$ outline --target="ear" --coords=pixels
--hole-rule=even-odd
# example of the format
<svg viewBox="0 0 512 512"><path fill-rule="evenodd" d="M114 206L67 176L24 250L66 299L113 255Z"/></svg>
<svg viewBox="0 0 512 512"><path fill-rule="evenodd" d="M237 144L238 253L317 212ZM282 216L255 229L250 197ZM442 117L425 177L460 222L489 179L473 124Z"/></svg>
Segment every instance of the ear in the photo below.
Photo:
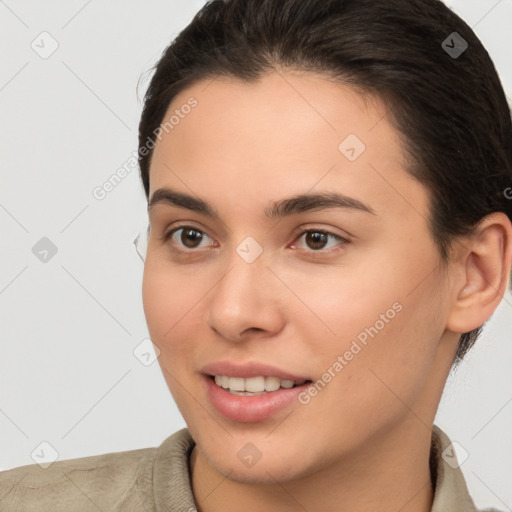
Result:
<svg viewBox="0 0 512 512"><path fill-rule="evenodd" d="M509 283L512 257L512 225L508 217L503 212L495 212L485 217L477 226L473 233L464 238L464 248L452 265L456 267L453 274L455 278L452 283L452 306L448 316L446 328L457 333L465 333L477 328L485 323L491 316L501 301Z"/></svg>

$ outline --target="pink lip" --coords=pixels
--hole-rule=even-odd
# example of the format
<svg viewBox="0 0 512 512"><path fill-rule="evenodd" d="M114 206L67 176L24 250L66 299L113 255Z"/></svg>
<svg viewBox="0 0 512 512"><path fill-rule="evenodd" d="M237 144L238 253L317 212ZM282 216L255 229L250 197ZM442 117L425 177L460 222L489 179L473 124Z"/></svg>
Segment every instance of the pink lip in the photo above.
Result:
<svg viewBox="0 0 512 512"><path fill-rule="evenodd" d="M306 376L298 376L271 365L263 364L254 362L241 365L238 365L228 361L219 361L219 362L208 364L201 369L201 372L208 375L212 375L249 378L259 376L274 376L284 380L292 380L296 381L307 380L311 380L311 378Z"/></svg>
<svg viewBox="0 0 512 512"><path fill-rule="evenodd" d="M308 382L301 385L288 389L281 389L261 395L249 396L233 395L215 383L213 378L208 375L202 375L206 393L210 402L215 407L216 411L226 418L234 421L248 423L262 421L272 416L278 412L293 404L297 407L299 406L298 395L306 389L312 383ZM258 375L262 375L260 366Z"/></svg>

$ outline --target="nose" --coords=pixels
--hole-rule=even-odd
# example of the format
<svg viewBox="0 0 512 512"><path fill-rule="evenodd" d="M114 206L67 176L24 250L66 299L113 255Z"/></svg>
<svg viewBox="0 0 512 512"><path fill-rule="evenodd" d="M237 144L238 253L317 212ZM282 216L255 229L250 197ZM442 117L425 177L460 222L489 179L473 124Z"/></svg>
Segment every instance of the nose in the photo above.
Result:
<svg viewBox="0 0 512 512"><path fill-rule="evenodd" d="M284 303L281 299L284 295L283 286L268 267L266 261L262 256L250 263L243 260L236 252L229 261L226 272L210 293L207 305L206 321L210 328L223 338L232 342L240 342L256 335L264 337L277 334L283 328L285 321Z"/></svg>

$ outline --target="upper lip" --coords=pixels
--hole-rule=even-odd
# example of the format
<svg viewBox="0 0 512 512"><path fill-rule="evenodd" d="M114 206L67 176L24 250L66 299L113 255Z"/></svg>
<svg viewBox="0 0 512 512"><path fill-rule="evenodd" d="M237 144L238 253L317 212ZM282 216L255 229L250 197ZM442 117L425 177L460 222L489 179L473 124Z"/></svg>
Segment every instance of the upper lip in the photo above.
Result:
<svg viewBox="0 0 512 512"><path fill-rule="evenodd" d="M291 380L295 381L310 380L308 376L299 376L287 371L271 365L255 362L251 362L243 364L238 364L228 361L220 361L205 365L200 372L210 375L237 377L247 378L261 376L272 376L277 377L283 380Z"/></svg>

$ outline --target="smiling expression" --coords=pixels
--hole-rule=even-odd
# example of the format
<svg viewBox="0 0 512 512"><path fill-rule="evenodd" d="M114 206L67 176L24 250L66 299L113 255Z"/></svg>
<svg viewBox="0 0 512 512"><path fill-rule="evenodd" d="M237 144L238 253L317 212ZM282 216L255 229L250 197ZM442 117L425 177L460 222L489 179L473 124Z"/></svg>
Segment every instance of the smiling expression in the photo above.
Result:
<svg viewBox="0 0 512 512"><path fill-rule="evenodd" d="M151 338L160 350L159 362L170 390L196 442L213 467L239 481L264 481L269 475L286 480L309 474L372 445L378 437L411 425L422 430L433 417L451 358L439 358L448 310L447 280L427 223L429 207L429 191L407 172L402 143L387 117L385 106L375 98L366 101L350 88L311 74L290 71L269 73L253 84L222 78L195 83L174 97L165 118L194 96L198 105L156 144L150 170L150 236L143 280L143 303ZM300 388L280 390L275 395L241 396L222 389L208 375L252 377L286 374L309 381ZM262 458L251 469L242 463L240 452L250 441ZM446 350L451 354L457 346L452 342ZM310 383L323 382L314 392Z"/></svg>

